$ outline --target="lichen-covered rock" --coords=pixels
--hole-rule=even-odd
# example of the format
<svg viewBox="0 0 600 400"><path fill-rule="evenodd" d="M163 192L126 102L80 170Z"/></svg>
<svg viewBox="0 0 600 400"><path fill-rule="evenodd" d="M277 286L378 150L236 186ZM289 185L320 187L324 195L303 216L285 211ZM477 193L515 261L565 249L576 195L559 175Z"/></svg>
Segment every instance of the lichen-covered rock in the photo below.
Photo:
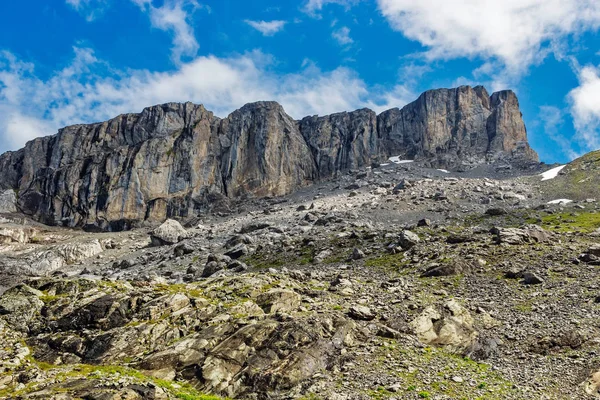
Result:
<svg viewBox="0 0 600 400"><path fill-rule="evenodd" d="M293 311L299 307L302 298L301 295L289 290L279 289L272 289L267 292L259 295L256 301L259 306L261 306L266 313L288 312Z"/></svg>
<svg viewBox="0 0 600 400"><path fill-rule="evenodd" d="M6 322L14 329L19 331L28 332L31 328L32 321L39 313L44 305L40 298L43 293L22 283L6 291L0 298L0 315L3 315Z"/></svg>
<svg viewBox="0 0 600 400"><path fill-rule="evenodd" d="M447 301L441 308L428 307L417 317L410 324L419 340L423 343L427 344L443 346L448 348L453 351L463 351L470 347L478 337L478 333L473 326L474 321L470 314L467 310L454 300Z"/></svg>

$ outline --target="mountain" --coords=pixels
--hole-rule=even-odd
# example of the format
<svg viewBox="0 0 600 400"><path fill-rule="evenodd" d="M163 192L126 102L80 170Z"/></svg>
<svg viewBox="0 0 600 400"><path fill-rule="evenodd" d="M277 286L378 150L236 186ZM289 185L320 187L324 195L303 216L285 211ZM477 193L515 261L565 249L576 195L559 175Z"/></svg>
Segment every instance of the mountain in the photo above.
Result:
<svg viewBox="0 0 600 400"><path fill-rule="evenodd" d="M431 90L401 109L391 109L380 114L364 109L321 117L311 116L295 122L276 102L259 102L246 105L222 120L201 105L172 103L147 108L138 114L125 114L106 122L62 128L56 135L32 140L23 149L0 156L0 188L4 199L14 196L18 210L41 222L51 225L96 227L108 230L123 230L142 221L162 221L169 217L185 218L207 209L227 208L229 199L286 195L303 186L387 159L391 156L422 161L425 166L455 170L467 168L500 160L517 164L537 163L539 156L530 148L516 95L510 90L489 95L483 86Z"/></svg>
<svg viewBox="0 0 600 400"><path fill-rule="evenodd" d="M559 193L565 198L576 201L580 201L592 198L600 198L600 149L584 155L571 162L560 169L559 173L554 179L550 179L544 182L541 188L548 196L552 197Z"/></svg>

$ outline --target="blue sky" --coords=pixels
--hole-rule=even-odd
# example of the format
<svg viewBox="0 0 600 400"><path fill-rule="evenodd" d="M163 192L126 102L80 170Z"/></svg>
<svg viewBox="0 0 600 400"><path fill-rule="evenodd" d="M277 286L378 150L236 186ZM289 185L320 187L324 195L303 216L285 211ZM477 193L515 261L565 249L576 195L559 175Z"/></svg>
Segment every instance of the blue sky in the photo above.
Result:
<svg viewBox="0 0 600 400"><path fill-rule="evenodd" d="M278 100L294 118L371 107L378 112L413 101L421 92L433 88L483 84L491 92L505 88L517 91L532 145L546 162L565 162L600 145L600 3L596 0L288 0L52 0L31 0L27 2L3 2L0 6L0 151L17 149L33 138L55 133L62 126L78 123L102 121L126 112L138 112L146 106L172 101L190 101L203 104L221 117L246 103L261 100Z"/></svg>

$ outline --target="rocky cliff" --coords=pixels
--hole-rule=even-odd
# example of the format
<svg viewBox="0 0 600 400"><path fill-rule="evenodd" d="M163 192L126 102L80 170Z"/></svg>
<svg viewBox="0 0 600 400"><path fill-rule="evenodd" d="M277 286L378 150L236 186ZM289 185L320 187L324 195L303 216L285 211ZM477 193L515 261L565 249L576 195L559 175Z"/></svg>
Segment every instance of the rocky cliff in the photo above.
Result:
<svg viewBox="0 0 600 400"><path fill-rule="evenodd" d="M476 165L497 160L536 162L538 156L528 145L526 131L515 94L509 90L488 95L484 88L463 86L455 89L442 89L425 92L414 102L401 109L392 109L379 115L367 109L321 117L314 116L295 121L275 102L260 102L247 105L221 120L201 105L170 103L144 109L140 114L122 115L107 122L66 127L53 136L35 139L18 151L0 155L0 190L15 193L19 210L47 224L70 226L90 226L116 230L125 229L139 221L161 221L168 217L189 217L201 210L226 204L226 200L251 196L274 196L287 194L304 185L334 176L349 169L363 167L392 156L421 160L430 166L449 169Z"/></svg>

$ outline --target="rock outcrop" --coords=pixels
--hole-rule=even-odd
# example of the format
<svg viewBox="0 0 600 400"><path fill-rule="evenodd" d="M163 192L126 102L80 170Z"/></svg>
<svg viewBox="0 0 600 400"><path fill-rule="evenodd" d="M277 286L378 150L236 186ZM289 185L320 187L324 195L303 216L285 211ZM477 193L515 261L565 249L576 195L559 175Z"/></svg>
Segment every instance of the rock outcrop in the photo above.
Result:
<svg viewBox="0 0 600 400"><path fill-rule="evenodd" d="M393 109L378 115L367 109L321 117L313 116L296 122L275 102L260 102L246 105L224 119L216 117L201 105L172 103L146 108L139 114L122 115L107 122L66 127L56 135L33 140L23 149L0 156L0 174L1 210L10 211L18 210L49 225L86 226L109 230L127 229L142 221L162 222L167 218L184 218L212 208L227 209L227 199L284 195L320 179L326 179L353 168L361 168L397 155L407 159L418 159L431 166L452 169L505 159L512 161L537 161L537 155L529 146L517 99L513 92L505 91L488 95L484 87L430 90L402 109Z"/></svg>

